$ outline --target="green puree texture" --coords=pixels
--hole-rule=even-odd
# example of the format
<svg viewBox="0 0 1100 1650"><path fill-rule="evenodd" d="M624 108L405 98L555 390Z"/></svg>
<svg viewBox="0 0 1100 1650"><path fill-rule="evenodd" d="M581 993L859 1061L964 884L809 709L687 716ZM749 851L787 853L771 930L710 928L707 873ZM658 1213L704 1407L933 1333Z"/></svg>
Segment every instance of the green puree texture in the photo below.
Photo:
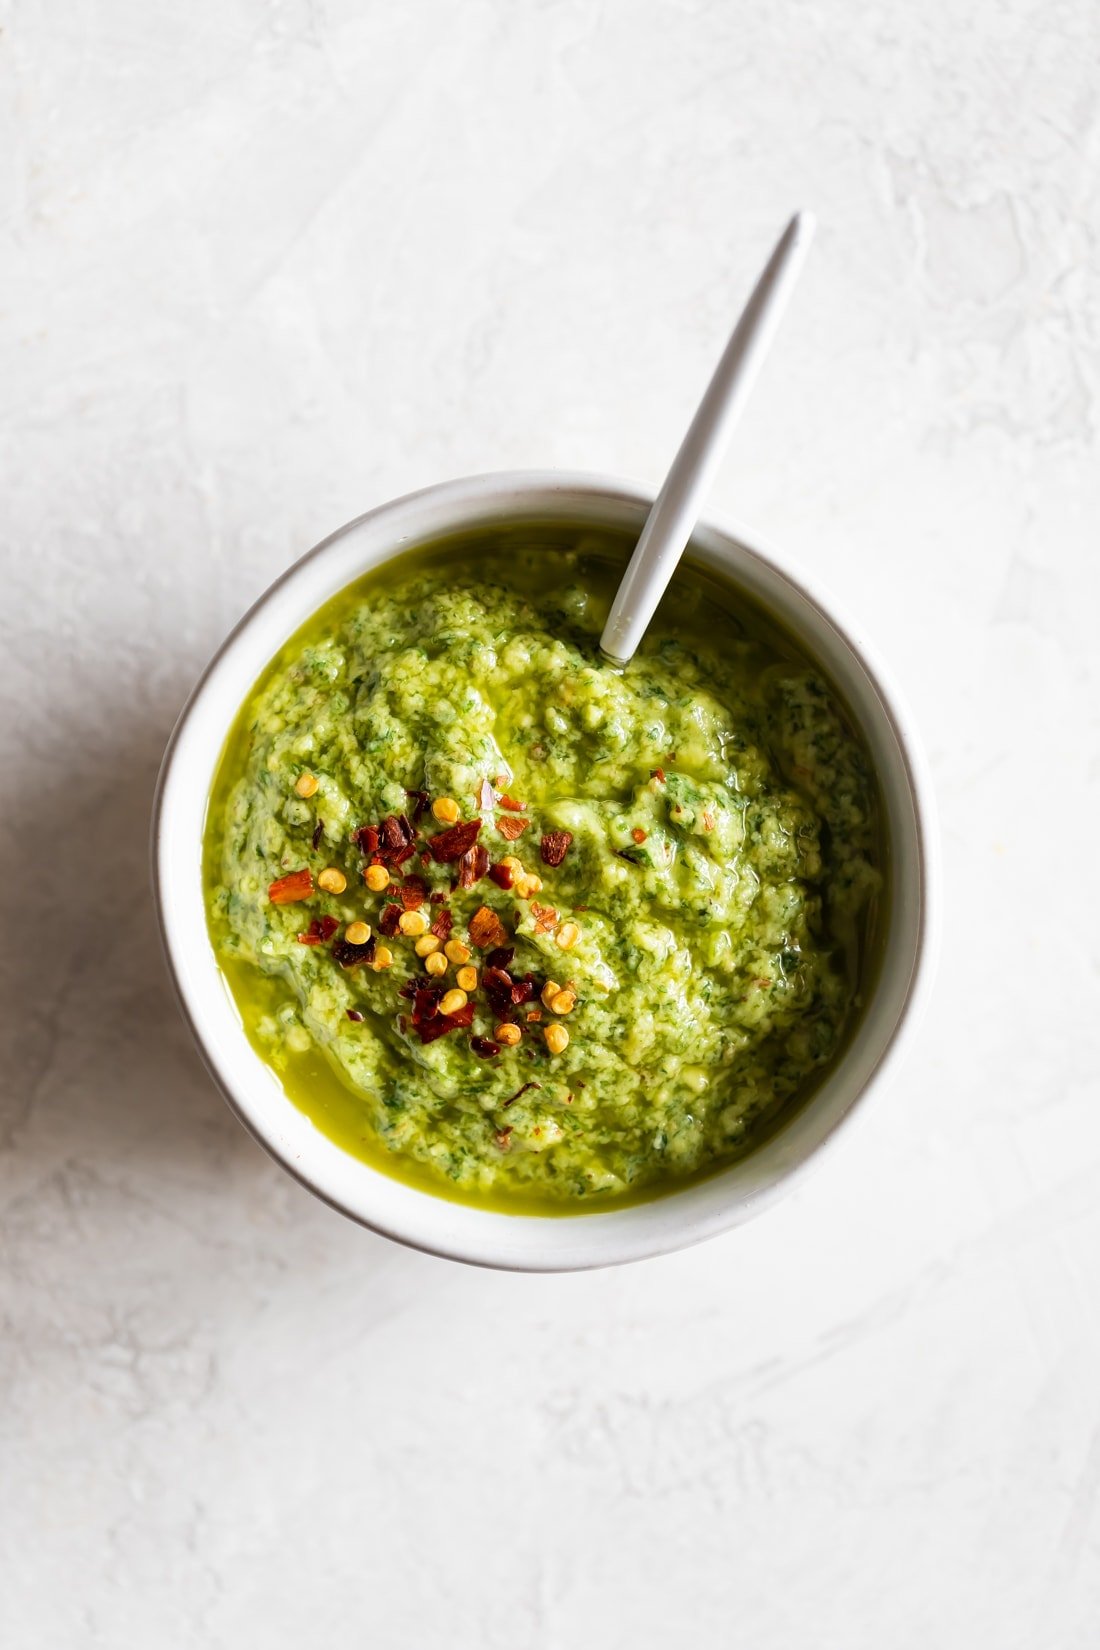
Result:
<svg viewBox="0 0 1100 1650"><path fill-rule="evenodd" d="M827 681L763 615L701 572L682 567L638 656L621 673L598 659L597 640L630 544L617 534L530 526L420 550L343 592L305 625L257 681L227 742L209 806L205 853L210 935L247 1032L298 1107L348 1152L440 1194L519 1211L582 1212L667 1190L743 1154L792 1113L837 1053L857 1016L881 886L877 807L867 758ZM484 1060L471 1049L471 1035L491 1036L496 1017L478 992L474 1025L422 1045L398 987L426 975L408 937L390 938L391 969L341 968L328 949L296 940L321 915L376 924L386 897L367 890L355 828L410 809L407 791L421 788L484 821L480 838L494 862L514 853L544 886L527 901L484 878L470 891L450 891L455 866L405 864L445 893L459 939L479 905L497 911L516 948L513 976L531 971L577 990L566 1051L551 1057L540 1025L525 1022L522 1044ZM291 870L342 868L347 891L291 905L271 904L267 886ZM501 777L532 823L514 844L496 830L506 811L478 803L483 782ZM577 922L581 937L568 953L536 925L538 906ZM540 862L540 836L552 829L572 832L572 847L558 869ZM305 770L320 780L316 796L299 799L294 783ZM424 814L425 836L444 828Z"/></svg>

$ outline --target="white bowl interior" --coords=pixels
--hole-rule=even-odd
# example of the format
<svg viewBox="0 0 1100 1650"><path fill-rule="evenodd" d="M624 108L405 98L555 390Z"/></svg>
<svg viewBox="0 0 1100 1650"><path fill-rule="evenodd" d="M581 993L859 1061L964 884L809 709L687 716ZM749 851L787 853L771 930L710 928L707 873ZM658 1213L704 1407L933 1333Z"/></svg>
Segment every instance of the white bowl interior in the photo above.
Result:
<svg viewBox="0 0 1100 1650"><path fill-rule="evenodd" d="M640 528L651 499L620 483L553 475L492 476L442 485L377 509L342 529L291 568L243 619L209 667L180 718L162 770L154 826L154 880L168 958L184 1008L211 1072L242 1121L281 1163L320 1196L358 1221L408 1244L475 1263L531 1270L572 1269L619 1262L682 1247L744 1220L768 1201L830 1136L899 1052L901 1029L923 991L928 953L928 790L917 748L893 693L889 697L864 641L830 615L804 584L735 534L702 526L692 540L695 558L754 597L786 625L833 678L861 726L877 771L890 843L888 925L878 983L844 1056L803 1109L750 1156L711 1178L646 1203L580 1216L553 1218L511 1215L456 1203L413 1189L353 1158L325 1137L290 1100L250 1045L214 957L206 929L200 854L207 800L223 742L236 712L266 664L311 612L355 578L403 550L454 531L528 519Z"/></svg>

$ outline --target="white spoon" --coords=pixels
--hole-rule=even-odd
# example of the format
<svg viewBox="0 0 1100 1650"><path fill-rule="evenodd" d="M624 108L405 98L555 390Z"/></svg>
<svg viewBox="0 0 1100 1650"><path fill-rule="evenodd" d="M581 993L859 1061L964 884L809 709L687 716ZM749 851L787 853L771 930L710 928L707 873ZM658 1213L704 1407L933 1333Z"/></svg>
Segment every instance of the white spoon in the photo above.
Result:
<svg viewBox="0 0 1100 1650"><path fill-rule="evenodd" d="M812 213L800 212L790 219L737 323L649 515L615 597L600 641L601 654L614 665L626 665L637 649L686 546L719 463L772 342L812 240L815 224Z"/></svg>

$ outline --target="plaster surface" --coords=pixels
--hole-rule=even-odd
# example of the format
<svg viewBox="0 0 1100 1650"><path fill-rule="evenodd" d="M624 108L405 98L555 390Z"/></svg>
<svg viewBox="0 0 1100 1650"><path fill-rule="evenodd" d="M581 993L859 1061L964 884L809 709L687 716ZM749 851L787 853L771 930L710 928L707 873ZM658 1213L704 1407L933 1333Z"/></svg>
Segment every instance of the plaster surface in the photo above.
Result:
<svg viewBox="0 0 1100 1650"><path fill-rule="evenodd" d="M130 0L0 3L0 772L2 776L0 1282L0 1639L14 1650L110 1646L530 1650L696 1646L1092 1650L1100 1611L1100 1082L1098 807L1100 28L1089 0L731 4L197 0L184 7ZM658 482L758 265L795 205L819 214L819 241L713 500L816 572L877 641L912 703L937 778L945 853L945 944L933 1005L904 1075L813 1178L767 1217L701 1249L607 1274L537 1279L472 1272L376 1241L310 1198L248 1140L211 1088L168 993L146 890L146 821L160 750L195 675L229 626L290 559L372 503L445 476L506 467L576 466Z"/></svg>

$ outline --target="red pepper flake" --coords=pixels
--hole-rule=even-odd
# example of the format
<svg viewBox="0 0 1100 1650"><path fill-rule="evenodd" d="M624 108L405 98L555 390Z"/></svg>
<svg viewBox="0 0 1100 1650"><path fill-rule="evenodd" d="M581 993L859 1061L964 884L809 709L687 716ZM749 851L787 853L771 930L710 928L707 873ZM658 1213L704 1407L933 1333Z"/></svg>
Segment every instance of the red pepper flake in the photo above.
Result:
<svg viewBox="0 0 1100 1650"><path fill-rule="evenodd" d="M449 937L453 924L453 915L449 909L442 909L436 915L430 926L430 932L438 938L441 942L445 942Z"/></svg>
<svg viewBox="0 0 1100 1650"><path fill-rule="evenodd" d="M506 890L512 888L514 881L514 873L510 866L498 862L490 866L488 874L491 880L498 886Z"/></svg>
<svg viewBox="0 0 1100 1650"><path fill-rule="evenodd" d="M541 992L542 982L537 976L529 973L521 979L513 982L511 990L511 1000L513 1005L518 1006L534 997Z"/></svg>
<svg viewBox="0 0 1100 1650"><path fill-rule="evenodd" d="M414 1005L413 1012L414 1022L424 1021L433 1018L438 1012L438 1006L444 993L440 985L433 983L420 983L413 980L411 996Z"/></svg>
<svg viewBox="0 0 1100 1650"><path fill-rule="evenodd" d="M658 767L650 771L650 777L656 779L661 784L666 783L666 776L663 768Z"/></svg>
<svg viewBox="0 0 1100 1650"><path fill-rule="evenodd" d="M634 842L639 844L644 843L647 839L647 831L636 826L631 833Z"/></svg>
<svg viewBox="0 0 1100 1650"><path fill-rule="evenodd" d="M456 1028L447 1022L447 1017L437 1015L433 1018L419 1023L414 1019L413 1028L423 1045L429 1044Z"/></svg>
<svg viewBox="0 0 1100 1650"><path fill-rule="evenodd" d="M526 811L527 804L514 799L508 795L502 795L500 799L500 807L511 812L522 812Z"/></svg>
<svg viewBox="0 0 1100 1650"><path fill-rule="evenodd" d="M312 919L307 933L302 933L296 936L298 943L311 946L321 944L328 940L339 926L337 920L331 917L326 917L322 919Z"/></svg>
<svg viewBox="0 0 1100 1650"><path fill-rule="evenodd" d="M427 899L429 890L423 879L415 875L410 875L405 878L402 886L397 891L404 912L418 909Z"/></svg>
<svg viewBox="0 0 1100 1650"><path fill-rule="evenodd" d="M545 833L541 839L540 850L542 860L548 866L556 868L562 864L573 841L573 834L563 830Z"/></svg>
<svg viewBox="0 0 1100 1650"><path fill-rule="evenodd" d="M499 1018L511 1017L513 990L513 981L504 967L487 964L482 973L481 984L494 1014ZM500 948L493 955L506 953L508 948Z"/></svg>
<svg viewBox="0 0 1100 1650"><path fill-rule="evenodd" d="M484 779L477 794L476 805L485 812L492 809L495 802L495 793L492 785L488 779Z"/></svg>
<svg viewBox="0 0 1100 1650"><path fill-rule="evenodd" d="M458 823L428 839L428 848L434 860L438 863L448 863L459 859L473 846L480 832L482 823L480 819Z"/></svg>
<svg viewBox="0 0 1100 1650"><path fill-rule="evenodd" d="M379 930L384 936L391 937L397 933L401 916L403 912L402 907L397 904L389 903L383 907L379 920Z"/></svg>
<svg viewBox="0 0 1100 1650"><path fill-rule="evenodd" d="M438 905L444 903L445 897L441 891L433 891L429 896L429 902L434 905Z"/></svg>
<svg viewBox="0 0 1100 1650"><path fill-rule="evenodd" d="M507 841L516 841L532 822L528 819L520 819L510 814L497 819L495 823L497 832Z"/></svg>
<svg viewBox="0 0 1100 1650"><path fill-rule="evenodd" d="M393 815L387 815L382 819L380 827L381 841L384 850L390 854L395 854L405 847L411 833L406 834L398 817Z"/></svg>
<svg viewBox="0 0 1100 1650"><path fill-rule="evenodd" d="M530 907L534 920L535 933L545 933L550 931L556 926L558 919L558 912L553 908L540 906L532 900Z"/></svg>
<svg viewBox="0 0 1100 1650"><path fill-rule="evenodd" d="M428 1043L454 1029L456 1024L454 1017L441 1015L438 1010L443 993L443 987L430 983L421 985L411 981L412 989L411 995L413 1003L412 1026L422 1043ZM401 994L407 995L403 987Z"/></svg>
<svg viewBox="0 0 1100 1650"><path fill-rule="evenodd" d="M354 1023L361 1023L365 1016L359 1011L355 1009L348 1009L346 1013L348 1020Z"/></svg>
<svg viewBox="0 0 1100 1650"><path fill-rule="evenodd" d="M470 920L469 933L472 943L479 949L488 949L507 944L508 935L498 915L488 907L483 905Z"/></svg>
<svg viewBox="0 0 1100 1650"><path fill-rule="evenodd" d="M468 1003L453 1015L435 1014L433 1018L427 1020L419 1025L414 1024L422 1043L426 1044L457 1029L467 1027L472 1023L474 1016L474 1003Z"/></svg>
<svg viewBox="0 0 1100 1650"><path fill-rule="evenodd" d="M536 1023L541 1021L542 1015L540 1010L534 1010L526 1013L526 1020L531 1023Z"/></svg>
<svg viewBox="0 0 1100 1650"><path fill-rule="evenodd" d="M487 849L481 844L477 843L463 854L459 863L458 885L464 889L472 888L486 873L489 867L489 857Z"/></svg>
<svg viewBox="0 0 1100 1650"><path fill-rule="evenodd" d="M513 961L515 954L515 948L510 946L496 948L490 952L485 959L486 967L507 970Z"/></svg>
<svg viewBox="0 0 1100 1650"><path fill-rule="evenodd" d="M363 945L356 945L343 938L334 941L331 948L332 955L342 968L346 969L373 961L376 949L376 939L372 935Z"/></svg>
<svg viewBox="0 0 1100 1650"><path fill-rule="evenodd" d="M503 1103L502 1109L506 1108L512 1104L517 1100L526 1092L531 1089L541 1089L541 1084L533 1080L524 1084ZM505 1132L511 1133L511 1128Z"/></svg>
<svg viewBox="0 0 1100 1650"><path fill-rule="evenodd" d="M312 849L316 851L320 844L324 833L324 823L322 819L317 819L311 840Z"/></svg>
<svg viewBox="0 0 1100 1650"><path fill-rule="evenodd" d="M406 789L406 795L413 801L412 818L412 824L416 826L430 801L430 794L425 790L412 790Z"/></svg>
<svg viewBox="0 0 1100 1650"><path fill-rule="evenodd" d="M313 892L313 879L311 871L306 867L274 881L269 885L268 894L269 900L274 904L286 904L300 902L310 897Z"/></svg>
<svg viewBox="0 0 1100 1650"><path fill-rule="evenodd" d="M415 851L414 834L412 826L405 815L395 816L391 814L386 816L378 826L366 825L359 827L353 834L353 838L362 853L376 863L382 863L396 867L412 856Z"/></svg>
<svg viewBox="0 0 1100 1650"><path fill-rule="evenodd" d="M589 907L585 904L578 904L573 907L574 913L583 913L588 911Z"/></svg>
<svg viewBox="0 0 1100 1650"><path fill-rule="evenodd" d="M477 1057L484 1059L492 1058L498 1055L500 1051L500 1044L481 1036L473 1036L470 1040L470 1047Z"/></svg>

